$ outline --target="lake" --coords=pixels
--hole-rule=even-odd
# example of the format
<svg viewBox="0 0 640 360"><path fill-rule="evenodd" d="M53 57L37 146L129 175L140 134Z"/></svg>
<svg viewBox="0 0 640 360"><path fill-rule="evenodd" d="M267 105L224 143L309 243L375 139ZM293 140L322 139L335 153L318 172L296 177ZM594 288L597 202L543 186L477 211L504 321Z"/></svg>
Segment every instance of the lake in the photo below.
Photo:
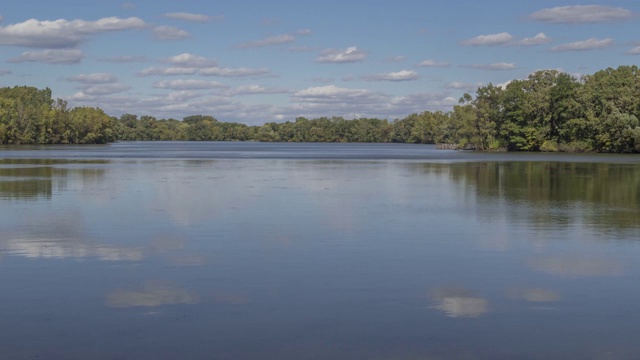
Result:
<svg viewBox="0 0 640 360"><path fill-rule="evenodd" d="M0 146L0 359L585 359L640 359L640 155L489 153L438 150L428 145L380 144L317 144L125 142L102 146Z"/></svg>

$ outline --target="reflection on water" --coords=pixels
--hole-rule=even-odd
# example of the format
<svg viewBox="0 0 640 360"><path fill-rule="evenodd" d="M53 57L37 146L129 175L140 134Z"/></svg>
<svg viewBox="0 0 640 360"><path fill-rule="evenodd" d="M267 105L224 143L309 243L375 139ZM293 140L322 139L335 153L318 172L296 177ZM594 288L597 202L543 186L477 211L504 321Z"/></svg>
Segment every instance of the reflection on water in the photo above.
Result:
<svg viewBox="0 0 640 360"><path fill-rule="evenodd" d="M70 179L77 178L84 182L99 179L103 176L105 170L101 168L85 168L76 166L89 165L96 165L109 164L106 160L91 161L87 160L79 160L71 161L52 159L0 159L0 202L4 199L34 200L40 198L50 198L53 192L66 188Z"/></svg>
<svg viewBox="0 0 640 360"><path fill-rule="evenodd" d="M508 296L513 299L523 300L525 301L537 303L542 302L556 302L561 300L561 296L556 292L552 290L548 289L540 288L514 288L508 290Z"/></svg>
<svg viewBox="0 0 640 360"><path fill-rule="evenodd" d="M605 231L615 231L626 228L638 229L640 225L640 165L630 164L542 162L483 162L477 163L442 164L428 164L420 165L427 171L447 172L454 181L464 184L467 191L473 191L479 197L479 202L503 200L507 201L517 210L510 213L513 217L527 217L527 222L533 225L568 225L582 222L588 226L593 226Z"/></svg>
<svg viewBox="0 0 640 360"><path fill-rule="evenodd" d="M564 276L584 276L588 277L599 276L623 276L625 272L624 269L624 264L617 260L598 257L584 258L577 258L573 256L567 256L563 257L555 256L547 258L533 259L529 262L529 266L534 270L553 275Z"/></svg>
<svg viewBox="0 0 640 360"><path fill-rule="evenodd" d="M146 282L141 290L129 290L119 289L112 292L107 296L107 306L116 308L137 307L157 307L166 305L189 304L194 304L199 302L199 296L186 290L169 283L161 282Z"/></svg>
<svg viewBox="0 0 640 360"><path fill-rule="evenodd" d="M461 288L440 288L431 291L430 297L434 303L433 307L443 312L448 316L453 317L466 317L473 318L478 317L488 312L489 308L487 300L479 297L469 290Z"/></svg>
<svg viewBox="0 0 640 360"><path fill-rule="evenodd" d="M0 310L0 358L121 358L124 353L141 359L164 358L222 359L461 358L490 359L532 358L563 359L638 357L640 350L634 337L640 318L637 311L640 239L640 167L636 157L604 157L589 155L474 154L430 151L428 147L355 145L335 146L304 144L304 154L298 157L294 145L242 144L201 144L142 144L128 143L89 148L88 155L74 148L55 148L56 159L47 159L40 150L11 150L17 159L0 159L0 274L3 294ZM153 311L155 316L140 316L140 311Z"/></svg>
<svg viewBox="0 0 640 360"><path fill-rule="evenodd" d="M143 259L143 253L141 249L134 249L102 244L79 243L73 240L54 238L20 238L8 239L2 238L0 241L0 251L12 255L17 255L29 258L54 258L58 259L71 258L94 258L106 261L134 261Z"/></svg>

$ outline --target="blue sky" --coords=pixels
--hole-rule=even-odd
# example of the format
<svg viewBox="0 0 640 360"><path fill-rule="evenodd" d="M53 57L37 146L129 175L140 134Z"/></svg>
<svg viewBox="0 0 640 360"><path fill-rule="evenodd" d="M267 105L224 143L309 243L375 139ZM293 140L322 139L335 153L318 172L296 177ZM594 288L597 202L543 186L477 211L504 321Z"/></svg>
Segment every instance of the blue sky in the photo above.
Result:
<svg viewBox="0 0 640 360"><path fill-rule="evenodd" d="M0 86L26 85L51 88L55 97L67 100L73 106L98 106L114 117L126 113L178 119L195 114L211 115L221 120L252 124L326 116L400 118L415 112L451 109L461 95L487 83L502 84L542 69L557 69L578 76L609 67L637 64L640 58L640 2L634 0L581 2L575 1L422 0L326 1L193 1L71 1L27 0L0 4Z"/></svg>

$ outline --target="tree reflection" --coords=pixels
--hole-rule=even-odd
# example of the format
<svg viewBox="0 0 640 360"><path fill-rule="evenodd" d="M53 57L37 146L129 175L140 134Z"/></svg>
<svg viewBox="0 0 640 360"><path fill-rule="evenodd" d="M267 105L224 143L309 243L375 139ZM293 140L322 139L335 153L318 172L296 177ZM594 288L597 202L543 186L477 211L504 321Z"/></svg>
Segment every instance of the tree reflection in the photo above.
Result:
<svg viewBox="0 0 640 360"><path fill-rule="evenodd" d="M54 191L67 189L69 178L77 177L84 183L101 179L105 173L105 169L92 167L92 165L102 165L110 162L106 160L74 160L52 159L0 159L0 200L6 199L11 200L27 200L50 199Z"/></svg>
<svg viewBox="0 0 640 360"><path fill-rule="evenodd" d="M431 173L448 173L453 180L485 204L495 204L497 200L513 207L508 216L517 222L525 220L531 225L563 225L578 224L593 227L605 232L626 229L640 230L640 166L635 164L620 164L602 163L529 161L531 162L488 162L441 164L419 164L422 170ZM479 211L478 216L490 216L491 212Z"/></svg>

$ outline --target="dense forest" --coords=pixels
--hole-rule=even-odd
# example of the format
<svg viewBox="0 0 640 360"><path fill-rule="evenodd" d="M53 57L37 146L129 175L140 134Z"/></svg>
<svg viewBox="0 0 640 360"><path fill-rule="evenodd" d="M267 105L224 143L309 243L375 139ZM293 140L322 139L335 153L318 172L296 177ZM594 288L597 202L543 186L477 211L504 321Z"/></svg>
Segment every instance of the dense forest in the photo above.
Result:
<svg viewBox="0 0 640 360"><path fill-rule="evenodd" d="M578 79L568 74L554 70L544 70L533 73L526 79L512 81L505 86L488 85L478 88L475 97L466 93L450 112L423 112L392 121L370 118L348 120L338 117L311 119L301 118L281 123L272 122L257 126L217 121L213 116L195 115L181 119L157 119L151 116L123 115L119 118L109 116L100 109L91 107L68 108L65 101L52 99L50 89L41 90L29 87L0 88L0 144L71 144L106 143L118 140L256 141L273 142L388 142L411 143L443 143L466 149L519 151L640 152L640 70L636 65L605 69Z"/></svg>

